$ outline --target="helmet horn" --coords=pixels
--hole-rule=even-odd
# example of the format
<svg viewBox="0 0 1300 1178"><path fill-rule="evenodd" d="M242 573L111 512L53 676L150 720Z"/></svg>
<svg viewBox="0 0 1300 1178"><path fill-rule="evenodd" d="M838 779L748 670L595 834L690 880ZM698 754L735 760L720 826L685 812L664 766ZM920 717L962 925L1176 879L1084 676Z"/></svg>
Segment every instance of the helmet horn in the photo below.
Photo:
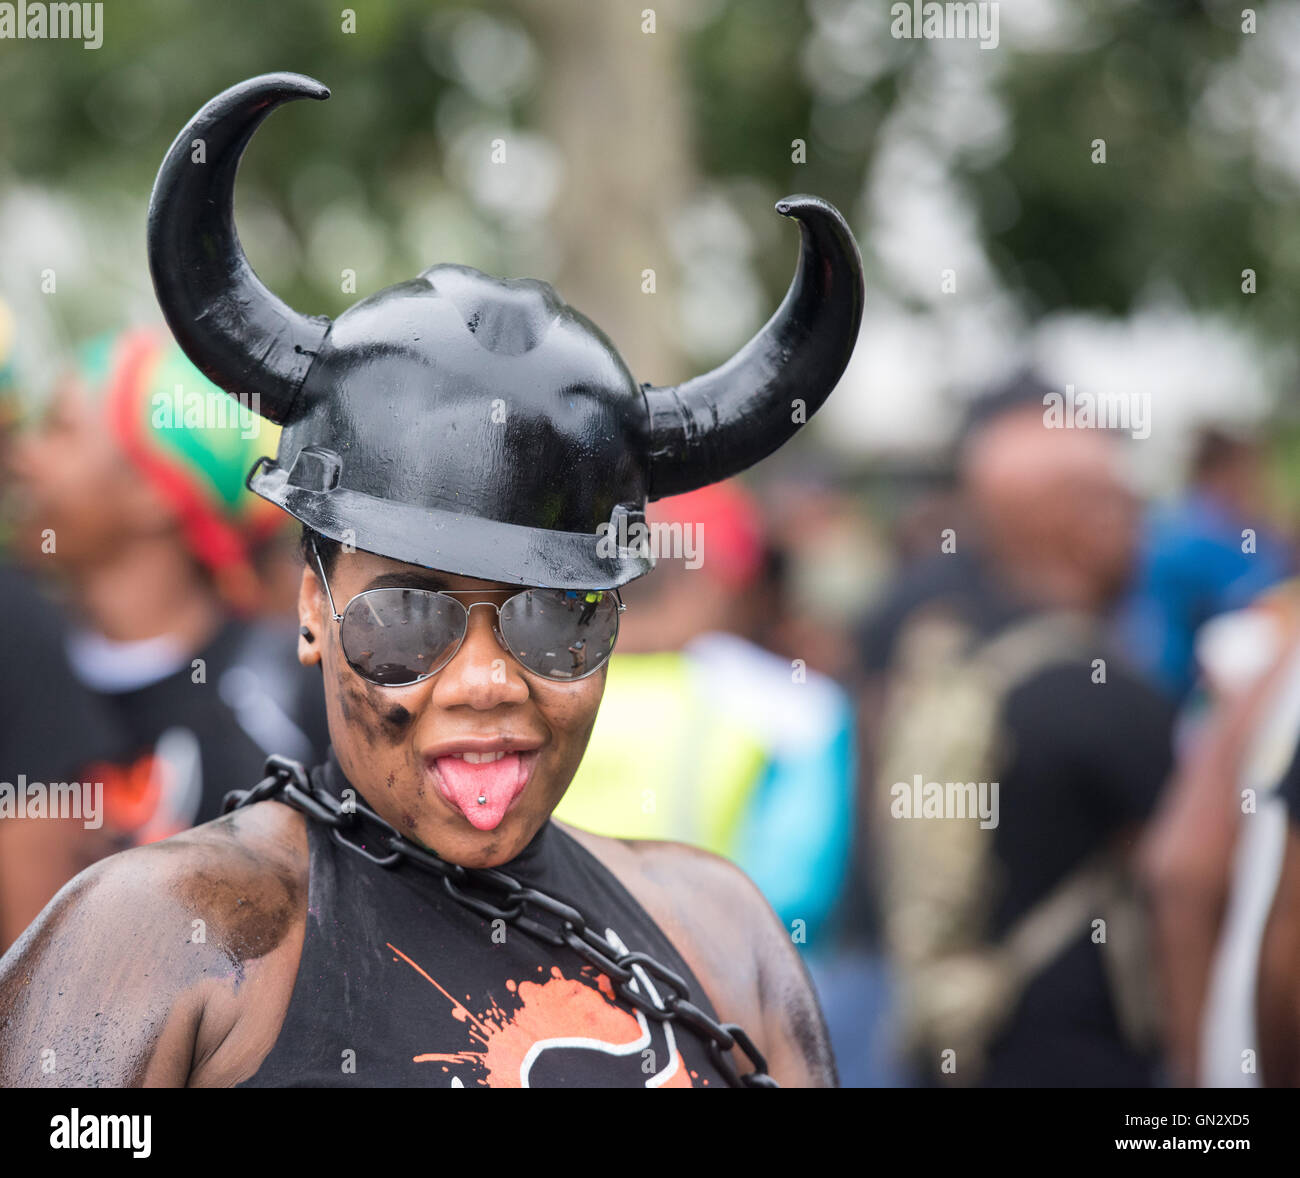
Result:
<svg viewBox="0 0 1300 1178"><path fill-rule="evenodd" d="M263 417L282 425L296 417L299 390L331 322L327 318L303 316L278 299L257 279L244 254L233 221L233 183L243 153L254 132L270 112L283 103L298 98L327 99L330 91L314 79L294 73L274 73L253 78L229 88L202 107L170 146L154 186L148 213L148 258L157 299L171 331L186 354L211 381L241 399L250 399Z"/></svg>
<svg viewBox="0 0 1300 1178"><path fill-rule="evenodd" d="M862 264L857 245L842 215L830 203L811 195L792 195L776 203L777 212L797 219L801 230L801 250L797 271L783 302L761 331L732 358L714 370L676 386L642 386L649 413L649 499L656 499L686 492L727 478L762 460L791 438L802 422L824 403L849 363L858 335L864 303ZM794 401L804 401L804 414L795 414Z"/></svg>

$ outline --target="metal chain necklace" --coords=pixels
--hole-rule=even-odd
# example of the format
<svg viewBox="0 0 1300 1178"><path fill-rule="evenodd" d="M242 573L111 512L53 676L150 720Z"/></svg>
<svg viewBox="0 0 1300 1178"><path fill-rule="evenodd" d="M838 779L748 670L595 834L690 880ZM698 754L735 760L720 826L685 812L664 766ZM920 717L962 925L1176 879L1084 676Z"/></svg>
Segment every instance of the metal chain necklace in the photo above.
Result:
<svg viewBox="0 0 1300 1178"><path fill-rule="evenodd" d="M266 760L266 778L251 789L227 793L223 806L224 813L267 799L276 799L327 825L335 842L379 866L391 869L405 860L441 878L445 890L456 902L489 920L501 919L552 947L566 946L610 979L620 999L652 1020L687 1028L706 1044L714 1065L732 1087L779 1087L767 1073L766 1061L746 1032L734 1023L719 1023L691 1001L689 989L682 977L643 952L623 952L593 928L581 909L528 886L497 868L467 868L449 862L407 840L359 799L345 803L312 785L304 766L280 755ZM664 988L661 1007L636 988L635 965ZM372 826L387 854L375 854L355 839L363 822ZM753 1066L753 1071L741 1075L728 1054L738 1047ZM552 918L553 924L535 918L536 914Z"/></svg>

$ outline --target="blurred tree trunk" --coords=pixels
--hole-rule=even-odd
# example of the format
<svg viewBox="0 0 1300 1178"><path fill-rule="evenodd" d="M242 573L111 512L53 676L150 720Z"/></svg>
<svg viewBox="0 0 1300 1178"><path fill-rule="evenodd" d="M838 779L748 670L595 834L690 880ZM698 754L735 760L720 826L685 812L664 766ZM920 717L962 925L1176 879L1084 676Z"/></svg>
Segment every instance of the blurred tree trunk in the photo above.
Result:
<svg viewBox="0 0 1300 1178"><path fill-rule="evenodd" d="M666 384L684 376L676 328L676 268L665 230L694 183L680 55L680 37L675 15L684 0L661 0L653 5L656 32L643 32L645 0L518 0L518 12L528 22L542 54L544 79L539 90L539 130L553 140L564 160L565 176L551 218L561 261L555 284L567 301L598 323L620 350L637 380ZM654 269L657 294L642 293L642 272Z"/></svg>

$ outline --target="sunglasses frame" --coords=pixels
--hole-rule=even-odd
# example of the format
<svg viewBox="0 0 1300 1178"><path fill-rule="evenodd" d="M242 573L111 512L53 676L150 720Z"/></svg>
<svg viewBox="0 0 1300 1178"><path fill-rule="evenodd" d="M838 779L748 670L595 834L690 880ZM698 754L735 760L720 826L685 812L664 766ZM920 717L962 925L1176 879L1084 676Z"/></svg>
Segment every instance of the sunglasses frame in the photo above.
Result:
<svg viewBox="0 0 1300 1178"><path fill-rule="evenodd" d="M314 537L310 544L321 582L325 589L332 618L341 627L347 612L355 602L372 593L399 591L427 593L447 597L461 607L465 614L464 629L447 657L436 667L405 683L381 683L363 674L355 665L340 642L344 655L353 671L368 682L380 687L401 688L409 687L424 681L439 673L455 659L467 636L471 611L477 606L490 606L495 612L493 630L499 644L528 673L551 683L564 684L578 682L597 672L609 662L620 630L618 616L627 609L618 590L580 590L576 592L608 592L613 594L616 605L615 626L609 654L594 667L580 675L562 679L554 679L528 667L511 648L501 628L501 609L517 596L538 591L537 587L484 590L435 590L413 587L404 590L396 586L365 590L348 600L341 614L337 609ZM462 594L507 594L503 602L479 601L466 604L457 598Z"/></svg>

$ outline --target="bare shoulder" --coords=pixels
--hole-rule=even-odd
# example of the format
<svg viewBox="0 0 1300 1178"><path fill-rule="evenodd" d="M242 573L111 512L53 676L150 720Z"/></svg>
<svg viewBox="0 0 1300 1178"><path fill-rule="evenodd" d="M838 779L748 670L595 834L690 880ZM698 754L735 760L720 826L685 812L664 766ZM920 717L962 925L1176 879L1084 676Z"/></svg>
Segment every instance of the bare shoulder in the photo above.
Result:
<svg viewBox="0 0 1300 1178"><path fill-rule="evenodd" d="M300 817L280 803L262 803L158 843L126 851L96 863L66 884L0 963L0 1084L23 1086L185 1084L205 1059L205 1036L215 1048L235 1024L242 996L264 972L256 967L287 939L305 905L307 870L306 834Z"/></svg>
<svg viewBox="0 0 1300 1178"><path fill-rule="evenodd" d="M688 909L700 897L691 893L703 888L706 896L739 903L751 915L772 911L758 889L740 868L724 857L703 849L679 842L641 839L620 839L596 834L556 821L559 826L576 839L608 868L640 899L633 885L641 888L658 902L670 905L684 904Z"/></svg>
<svg viewBox="0 0 1300 1178"><path fill-rule="evenodd" d="M558 823L609 869L659 924L705 988L722 1021L740 1023L768 1056L770 1070L782 1083L797 1086L835 1083L834 1065L824 1021L807 972L787 931L758 888L738 866L722 856L678 842L611 839Z"/></svg>
<svg viewBox="0 0 1300 1178"><path fill-rule="evenodd" d="M204 923L203 933L214 935L222 947L241 957L256 956L273 934L277 914L306 887L307 847L303 816L278 802L257 804L160 841L118 853L95 863L67 884L13 949L25 955L49 951L60 925L70 922L92 922L111 938L162 935L158 917L175 908Z"/></svg>
<svg viewBox="0 0 1300 1178"><path fill-rule="evenodd" d="M650 840L625 840L598 835L564 825L565 829L611 871L657 922L713 996L716 990L729 1006L754 1014L762 1007L759 970L761 955L754 951L776 918L757 889L739 868L721 856L681 843Z"/></svg>
<svg viewBox="0 0 1300 1178"><path fill-rule="evenodd" d="M308 875L308 849L305 819L300 812L274 801L255 804L160 842L120 856L140 855L132 869L170 884L187 905L204 909L233 947L251 952L264 947L284 906L305 895Z"/></svg>

